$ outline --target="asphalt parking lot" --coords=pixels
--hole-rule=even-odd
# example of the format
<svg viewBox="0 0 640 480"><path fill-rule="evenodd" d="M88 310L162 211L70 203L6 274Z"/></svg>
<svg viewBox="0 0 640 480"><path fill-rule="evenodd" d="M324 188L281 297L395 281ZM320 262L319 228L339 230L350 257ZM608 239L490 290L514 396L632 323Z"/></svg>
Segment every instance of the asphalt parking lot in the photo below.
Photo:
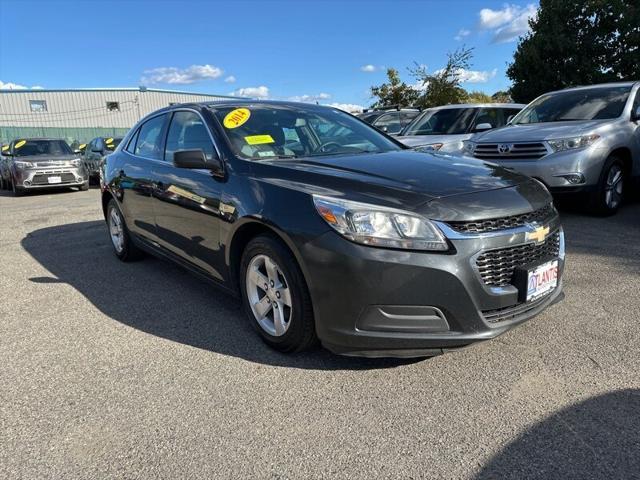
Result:
<svg viewBox="0 0 640 480"><path fill-rule="evenodd" d="M201 477L246 478L362 478L539 479L640 478L640 203L635 202L610 219L594 218L563 209L567 241L566 299L530 322L493 341L429 360L372 360L337 357L322 350L288 357L264 347L241 314L239 303L173 265L151 258L132 264L121 264L113 255L99 207L99 190L84 192L47 192L14 199L8 192L0 192L0 478L178 478Z"/></svg>

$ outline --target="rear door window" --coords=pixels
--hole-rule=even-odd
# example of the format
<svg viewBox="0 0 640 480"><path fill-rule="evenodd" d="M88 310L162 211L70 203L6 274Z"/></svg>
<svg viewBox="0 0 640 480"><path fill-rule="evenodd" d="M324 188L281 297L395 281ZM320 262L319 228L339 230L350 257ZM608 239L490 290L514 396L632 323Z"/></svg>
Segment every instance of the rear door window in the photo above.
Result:
<svg viewBox="0 0 640 480"><path fill-rule="evenodd" d="M135 148L135 155L152 159L162 159L163 156L162 133L166 117L166 113L152 118L143 124L139 130Z"/></svg>

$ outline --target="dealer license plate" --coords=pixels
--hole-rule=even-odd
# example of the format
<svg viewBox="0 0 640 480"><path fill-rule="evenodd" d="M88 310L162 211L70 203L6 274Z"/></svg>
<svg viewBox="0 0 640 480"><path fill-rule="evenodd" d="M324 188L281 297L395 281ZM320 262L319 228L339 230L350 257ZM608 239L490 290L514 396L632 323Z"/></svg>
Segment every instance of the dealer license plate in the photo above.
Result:
<svg viewBox="0 0 640 480"><path fill-rule="evenodd" d="M62 182L62 180L60 176L49 176L48 179L48 183L51 184L57 184Z"/></svg>
<svg viewBox="0 0 640 480"><path fill-rule="evenodd" d="M546 295L556 288L558 281L558 260L554 260L545 263L533 269L528 271L527 292L526 301L533 301Z"/></svg>

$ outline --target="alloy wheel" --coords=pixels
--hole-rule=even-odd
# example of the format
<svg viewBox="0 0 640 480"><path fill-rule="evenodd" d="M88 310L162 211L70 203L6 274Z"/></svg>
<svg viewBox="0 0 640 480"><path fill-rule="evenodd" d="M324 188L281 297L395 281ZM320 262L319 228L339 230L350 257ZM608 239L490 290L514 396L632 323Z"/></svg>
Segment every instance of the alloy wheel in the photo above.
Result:
<svg viewBox="0 0 640 480"><path fill-rule="evenodd" d="M109 215L109 230L111 239L114 247L118 253L122 253L124 246L124 232L122 220L119 213L116 208L111 208Z"/></svg>
<svg viewBox="0 0 640 480"><path fill-rule="evenodd" d="M270 335L276 337L283 336L287 331L291 323L292 313L292 300L288 282L282 270L273 259L266 255L262 254L252 258L247 268L245 281L248 300L255 319L261 328Z"/></svg>
<svg viewBox="0 0 640 480"><path fill-rule="evenodd" d="M611 166L607 175L605 189L605 201L607 208L614 209L618 207L622 199L623 191L623 181L624 177L622 169L617 163Z"/></svg>

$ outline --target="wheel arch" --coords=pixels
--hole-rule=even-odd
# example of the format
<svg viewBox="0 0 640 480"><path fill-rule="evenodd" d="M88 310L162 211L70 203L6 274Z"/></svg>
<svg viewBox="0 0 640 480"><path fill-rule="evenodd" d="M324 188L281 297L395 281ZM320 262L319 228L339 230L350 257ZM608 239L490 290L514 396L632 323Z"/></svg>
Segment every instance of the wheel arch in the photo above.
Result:
<svg viewBox="0 0 640 480"><path fill-rule="evenodd" d="M623 162L623 166L626 177L628 178L631 176L633 163L632 154L630 149L626 147L617 147L610 152L609 157L615 157L619 159Z"/></svg>
<svg viewBox="0 0 640 480"><path fill-rule="evenodd" d="M239 291L240 271L239 273L242 255L248 243L254 238L260 235L270 235L280 240L293 256L301 270L308 287L309 283L306 267L294 243L288 235L276 226L265 222L258 218L250 217L241 220L241 222L233 231L229 236L228 248L226 248L225 260L229 270L229 277L230 285L234 290Z"/></svg>

